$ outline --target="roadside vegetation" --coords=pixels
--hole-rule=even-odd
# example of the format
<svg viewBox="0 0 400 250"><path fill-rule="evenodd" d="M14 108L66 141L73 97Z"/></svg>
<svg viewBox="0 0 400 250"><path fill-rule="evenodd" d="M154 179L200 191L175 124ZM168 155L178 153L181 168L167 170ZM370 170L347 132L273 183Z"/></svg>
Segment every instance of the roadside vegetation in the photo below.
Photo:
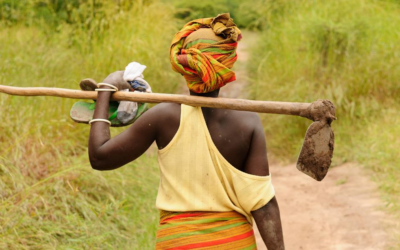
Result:
<svg viewBox="0 0 400 250"><path fill-rule="evenodd" d="M89 126L72 122L69 117L69 109L76 100L47 97L34 97L30 98L0 95L0 114L2 119L0 129L0 249L150 249L154 246L155 230L158 220L158 212L154 207L158 183L158 168L156 155L149 153L136 162L114 171L106 172L93 171L89 164L87 154L87 142ZM168 55L170 41L177 29L172 7L158 1L141 1L137 0L119 1L119 5L114 1L22 1L0 0L0 84L16 86L39 86L78 89L79 80L89 77L100 81L113 71L123 69L130 61L137 61L148 66L144 74L154 91L173 93L177 87L179 75L170 70ZM118 133L120 129L112 129L113 134Z"/></svg>
<svg viewBox="0 0 400 250"><path fill-rule="evenodd" d="M283 101L310 102L320 99L330 99L335 105L338 120L333 123L335 134L335 148L333 164L337 165L349 161L358 162L373 172L371 178L377 181L381 190L383 206L392 211L396 218L400 218L400 162L398 158L400 126L400 31L400 3L393 1L352 0L324 1L295 1L278 0L274 1L255 1L252 6L266 17L257 45L249 61L249 71L252 78L250 90L254 99ZM305 132L310 122L302 118L264 115L263 119L269 148L275 158L291 162L295 160L302 144Z"/></svg>
<svg viewBox="0 0 400 250"><path fill-rule="evenodd" d="M229 11L241 28L258 31L259 38L249 57L250 95L252 99L267 100L309 102L319 99L331 99L336 106L338 120L333 123L336 138L334 166L349 161L357 161L370 170L380 187L384 206L400 219L400 168L397 152L400 147L400 103L400 4L395 1L352 0L322 1L255 0L246 2L235 0L203 1L193 4L188 1L140 0L101 1L75 0L0 0L0 84L15 86L39 86L77 89L80 79L91 77L99 81L111 72L122 69L133 60L148 66L144 74L155 92L173 93L178 91L181 77L171 70L168 55L170 41L177 30L188 20ZM70 108L75 100L46 97L21 97L0 95L0 219L0 249L153 249L158 216L155 200L158 184L158 170L156 150L152 149L137 161L114 171L106 172L93 171L88 163L87 150L88 126L74 123L68 117ZM262 115L269 149L274 159L286 162L294 161L301 146L309 121L297 117ZM112 129L114 135L121 129Z"/></svg>

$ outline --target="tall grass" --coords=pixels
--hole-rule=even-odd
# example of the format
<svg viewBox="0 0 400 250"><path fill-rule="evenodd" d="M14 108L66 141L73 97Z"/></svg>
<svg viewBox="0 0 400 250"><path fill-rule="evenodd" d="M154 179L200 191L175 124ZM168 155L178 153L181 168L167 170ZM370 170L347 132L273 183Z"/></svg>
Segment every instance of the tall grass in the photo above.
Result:
<svg viewBox="0 0 400 250"><path fill-rule="evenodd" d="M259 45L254 49L249 70L253 78L251 87L253 99L288 101L309 102L319 99L331 99L336 106L338 120L333 123L336 136L334 159L334 164L350 161L357 161L374 170L374 176L383 191L384 204L400 216L400 183L400 162L397 156L400 143L397 137L400 131L399 101L400 97L400 30L400 5L392 2L367 0L309 1L295 1L276 0L258 2L266 2L258 7L264 12L266 25L259 40ZM264 121L270 149L278 157L295 159L302 143L303 137L309 122L301 118L287 117L265 116Z"/></svg>
<svg viewBox="0 0 400 250"><path fill-rule="evenodd" d="M176 0L177 13L168 1L146 0L95 1L81 0L62 1L58 0L0 0L0 84L19 86L39 86L77 88L80 79L90 77L100 81L109 73L123 68L131 61L137 61L148 66L144 74L155 92L173 93L177 88L179 75L170 70L168 55L169 42L178 28L173 15L186 20L230 11L239 27L261 30L261 35L249 61L252 98L259 99L310 102L320 98L330 99L336 104L338 121L332 123L336 134L335 164L347 161L357 161L374 170L374 176L383 191L384 204L395 213L399 212L400 168L397 153L400 142L395 135L400 134L399 100L400 50L400 8L396 1L353 0L321 1L256 0L247 2L233 1L204 1L195 5ZM98 172L91 170L86 156L89 127L69 121L68 114L74 100L46 97L16 97L0 95L0 207L0 249L151 249L154 244L155 229L158 219L154 204L158 175L154 152L150 151L134 163L112 172ZM270 151L277 157L294 160L309 122L293 117L263 116ZM112 129L112 133L118 133L120 129Z"/></svg>
<svg viewBox="0 0 400 250"><path fill-rule="evenodd" d="M259 30L263 28L265 24L262 11L256 3L259 2L254 0L250 1L230 0L204 0L200 2L187 1L181 0L172 0L176 8L175 16L187 22L195 19L207 17L214 17L222 13L229 13L238 27L253 30Z"/></svg>
<svg viewBox="0 0 400 250"><path fill-rule="evenodd" d="M158 178L156 157L150 153L134 163L109 173L93 171L88 163L86 151L89 126L73 123L69 118L69 109L76 100L46 97L20 97L0 95L0 176L0 249L98 249L106 248L129 249L149 249L153 247L158 214L154 207ZM43 17L37 17L37 11L23 19L16 19L11 22L7 19L0 22L0 84L19 86L40 86L78 89L79 79L90 77L100 81L113 71L122 69L133 60L149 66L143 73L155 92L175 92L179 76L171 71L168 56L169 43L177 29L173 14L173 8L157 1L129 0L118 3L131 3L124 6L118 6L112 1L102 1L102 5L94 8L90 4L96 1L86 1L71 13L83 13L88 22L95 17L87 11L91 8L105 14L97 19L107 21L107 26L96 25L83 26L62 20L55 25ZM22 10L15 7L14 14ZM121 130L113 129L113 134Z"/></svg>
<svg viewBox="0 0 400 250"><path fill-rule="evenodd" d="M154 156L145 156L133 164L129 164L122 169L110 172L93 172L87 162L86 156L80 156L70 161L70 165L65 165L48 173L40 179L34 179L22 174L18 168L5 163L0 164L2 191L2 202L0 206L1 238L0 249L149 249L154 248L156 226L158 221L158 216L154 203L158 181L158 166Z"/></svg>

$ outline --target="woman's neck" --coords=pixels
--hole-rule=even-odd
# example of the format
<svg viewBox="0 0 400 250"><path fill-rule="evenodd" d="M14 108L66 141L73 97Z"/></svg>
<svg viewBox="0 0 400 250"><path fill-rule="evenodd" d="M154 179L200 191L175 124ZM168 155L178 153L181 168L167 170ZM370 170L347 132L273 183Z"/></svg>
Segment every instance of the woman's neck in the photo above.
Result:
<svg viewBox="0 0 400 250"><path fill-rule="evenodd" d="M213 91L212 92L204 93L197 93L190 90L189 89L190 95L196 96L207 97L211 97L215 98L218 97L219 93L219 89Z"/></svg>
<svg viewBox="0 0 400 250"><path fill-rule="evenodd" d="M209 118L218 114L218 110L219 109L202 107L202 110L206 123ZM213 98L217 98L219 94L219 89L218 89L211 92L205 93L197 93L190 90L190 95L194 96L207 97Z"/></svg>

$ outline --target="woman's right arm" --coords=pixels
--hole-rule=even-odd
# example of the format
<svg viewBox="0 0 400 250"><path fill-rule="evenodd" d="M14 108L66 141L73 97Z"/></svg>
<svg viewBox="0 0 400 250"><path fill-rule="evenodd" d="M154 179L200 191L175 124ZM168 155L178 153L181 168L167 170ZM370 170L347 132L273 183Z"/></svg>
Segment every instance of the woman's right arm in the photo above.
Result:
<svg viewBox="0 0 400 250"><path fill-rule="evenodd" d="M281 221L280 218L280 213L277 201L275 195L268 203L259 209L251 212L254 218L260 233L265 244L269 250L279 250L284 249L284 245ZM258 115L255 115L252 124L255 125L251 141L250 148L245 165L245 169L247 173L255 175L264 176L269 175L269 167L268 163L265 136L261 121Z"/></svg>
<svg viewBox="0 0 400 250"><path fill-rule="evenodd" d="M275 197L269 201L266 205L259 209L251 212L256 223L261 236L268 250L281 250L285 249L284 245L282 229L280 217L280 213L277 201Z"/></svg>

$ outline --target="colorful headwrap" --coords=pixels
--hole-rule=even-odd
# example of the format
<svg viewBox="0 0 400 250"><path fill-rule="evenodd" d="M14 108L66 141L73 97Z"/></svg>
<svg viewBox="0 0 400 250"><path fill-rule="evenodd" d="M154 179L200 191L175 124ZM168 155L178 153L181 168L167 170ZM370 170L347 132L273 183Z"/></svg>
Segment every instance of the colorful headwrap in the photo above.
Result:
<svg viewBox="0 0 400 250"><path fill-rule="evenodd" d="M236 50L237 46L237 42L241 39L241 32L230 17L229 13L221 14L214 18L205 18L192 21L188 23L175 35L170 48L170 60L174 71L182 74L186 78L188 88L197 93L205 93L213 91L220 88L230 82L236 80L235 74L231 69L237 58Z"/></svg>

